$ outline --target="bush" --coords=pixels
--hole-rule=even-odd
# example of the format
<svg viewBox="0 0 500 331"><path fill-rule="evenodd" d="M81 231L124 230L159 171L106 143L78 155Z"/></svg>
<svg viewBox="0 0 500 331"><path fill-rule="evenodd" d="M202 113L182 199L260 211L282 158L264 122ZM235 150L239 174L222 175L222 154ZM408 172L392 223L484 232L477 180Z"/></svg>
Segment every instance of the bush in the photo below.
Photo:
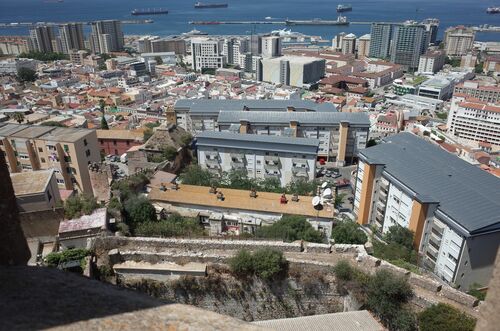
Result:
<svg viewBox="0 0 500 331"><path fill-rule="evenodd" d="M239 276L250 276L255 275L265 280L271 280L285 275L288 269L288 262L281 252L273 249L263 248L256 251L252 254L245 250L240 250L237 255L230 259L229 263L231 272Z"/></svg>
<svg viewBox="0 0 500 331"><path fill-rule="evenodd" d="M85 194L80 195L72 196L67 199L64 204L64 211L66 219L72 219L81 217L83 215L90 215L93 211L99 207L96 199L92 196Z"/></svg>
<svg viewBox="0 0 500 331"><path fill-rule="evenodd" d="M398 244L407 248L408 249L413 250L414 233L410 230L399 225L391 226L385 236L385 241L390 244L393 243Z"/></svg>
<svg viewBox="0 0 500 331"><path fill-rule="evenodd" d="M251 276L254 272L254 264L253 255L249 251L245 250L240 250L234 257L229 260L229 264L231 271L235 274L239 276Z"/></svg>
<svg viewBox="0 0 500 331"><path fill-rule="evenodd" d="M415 331L419 328L417 328L416 314L411 311L406 309L402 309L404 310L399 311L397 315L393 320L391 324L393 330L402 331Z"/></svg>
<svg viewBox="0 0 500 331"><path fill-rule="evenodd" d="M354 270L350 263L345 260L340 260L335 266L333 270L335 274L336 277L341 280L348 281L353 279L354 274Z"/></svg>
<svg viewBox="0 0 500 331"><path fill-rule="evenodd" d="M128 225L134 230L136 225L143 222L156 222L156 210L148 199L144 197L132 197L126 201L124 207L125 215L125 219Z"/></svg>
<svg viewBox="0 0 500 331"><path fill-rule="evenodd" d="M124 201L134 196L143 190L145 186L149 183L150 173L146 172L147 173L137 173L119 181L113 183L112 190L118 190L120 193L120 198Z"/></svg>
<svg viewBox="0 0 500 331"><path fill-rule="evenodd" d="M285 215L278 221L269 226L264 226L257 229L256 233L256 237L271 239L278 239L289 242L297 240L305 240L305 241L322 243L325 239L323 234L313 228L309 222L307 222L306 218L302 216L292 215Z"/></svg>
<svg viewBox="0 0 500 331"><path fill-rule="evenodd" d="M17 79L21 82L35 82L38 77L38 76L35 71L29 68L22 67L18 69L17 74Z"/></svg>
<svg viewBox="0 0 500 331"><path fill-rule="evenodd" d="M171 146L167 146L164 150L163 148L162 154L163 158L169 161L173 161L176 158L177 154L177 150L175 147Z"/></svg>
<svg viewBox="0 0 500 331"><path fill-rule="evenodd" d="M471 285L469 290L467 293L473 296L482 301L484 301L486 296L486 291L482 291L478 289L482 287L480 284L476 283L475 283Z"/></svg>
<svg viewBox="0 0 500 331"><path fill-rule="evenodd" d="M377 271L368 283L367 294L367 305L372 312L377 315L390 330L397 330L395 323L402 309L402 305L408 302L413 295L411 287L406 279L398 276L386 270Z"/></svg>
<svg viewBox="0 0 500 331"><path fill-rule="evenodd" d="M18 58L26 58L33 59L46 62L51 61L61 60L65 60L69 59L69 56L65 54L61 53L49 52L38 52L32 51L34 52L25 53L21 53Z"/></svg>
<svg viewBox="0 0 500 331"><path fill-rule="evenodd" d="M439 303L428 308L421 312L418 316L419 329L422 331L446 330L461 331L471 331L475 329L476 320L473 318L461 312L455 308L447 304Z"/></svg>
<svg viewBox="0 0 500 331"><path fill-rule="evenodd" d="M185 168L183 172L181 173L180 178L183 184L203 186L208 186L212 185L212 175L208 171L203 169L198 165L194 165L192 164Z"/></svg>
<svg viewBox="0 0 500 331"><path fill-rule="evenodd" d="M338 224L333 228L332 233L332 239L334 239L335 243L342 244L363 244L367 242L367 237L365 233L361 229L358 223L347 220L348 221L343 221Z"/></svg>
<svg viewBox="0 0 500 331"><path fill-rule="evenodd" d="M203 227L194 219L181 217L179 214L173 214L164 220L158 221L150 221L142 222L136 226L134 231L135 235L149 237L199 237L205 234Z"/></svg>
<svg viewBox="0 0 500 331"><path fill-rule="evenodd" d="M50 253L45 257L45 261L49 267L57 267L59 264L71 261L78 260L82 261L84 258L90 254L90 251L86 249L82 249L78 248L79 249L70 249L60 252L54 252Z"/></svg>
<svg viewBox="0 0 500 331"><path fill-rule="evenodd" d="M180 140L182 145L182 146L186 147L190 146L191 143L193 139L193 136L191 134L187 133L182 135Z"/></svg>

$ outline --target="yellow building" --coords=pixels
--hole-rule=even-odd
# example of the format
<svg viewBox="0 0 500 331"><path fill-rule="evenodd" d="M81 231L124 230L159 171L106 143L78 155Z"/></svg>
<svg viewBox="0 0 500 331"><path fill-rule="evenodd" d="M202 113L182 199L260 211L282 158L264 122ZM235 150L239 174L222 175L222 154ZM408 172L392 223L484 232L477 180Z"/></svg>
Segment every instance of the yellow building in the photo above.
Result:
<svg viewBox="0 0 500 331"><path fill-rule="evenodd" d="M55 169L56 179L60 189L75 190L92 194L92 187L88 169L88 165L93 162L100 162L100 157L95 130L12 124L0 124L0 149L5 152L10 173L47 169Z"/></svg>

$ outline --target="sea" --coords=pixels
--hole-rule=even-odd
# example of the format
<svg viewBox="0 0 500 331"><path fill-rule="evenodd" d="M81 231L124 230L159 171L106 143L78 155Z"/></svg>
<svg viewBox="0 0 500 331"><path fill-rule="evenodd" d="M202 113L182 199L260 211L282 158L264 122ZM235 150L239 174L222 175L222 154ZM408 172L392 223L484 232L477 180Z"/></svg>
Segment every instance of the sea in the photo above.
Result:
<svg viewBox="0 0 500 331"><path fill-rule="evenodd" d="M154 24L127 24L122 27L126 35L156 35L161 36L176 35L196 29L212 35L247 34L267 32L286 28L309 35L320 36L327 40L342 32L353 33L359 36L370 32L370 24L352 24L348 26L299 26L287 27L283 25L226 25L194 26L189 24L190 21L264 21L267 17L281 22L287 19L337 19L336 6L340 4L351 4L353 8L352 12L342 13L352 22L401 22L407 20L421 21L426 18L436 18L440 20L439 36L441 39L446 27L459 25L474 26L486 24L493 25L500 25L500 14L486 14L486 7L500 5L500 0L349 0L345 2L330 0L207 0L201 2L216 3L228 3L228 8L208 9L194 9L195 0L64 0L60 3L55 0L0 0L0 23L21 22L45 22L88 21L108 19L128 20L133 19L154 19ZM166 8L170 11L167 15L131 16L132 9L147 9L149 8ZM500 32L483 32L477 34L476 39L482 41L500 41ZM0 35L28 35L28 28L0 28Z"/></svg>

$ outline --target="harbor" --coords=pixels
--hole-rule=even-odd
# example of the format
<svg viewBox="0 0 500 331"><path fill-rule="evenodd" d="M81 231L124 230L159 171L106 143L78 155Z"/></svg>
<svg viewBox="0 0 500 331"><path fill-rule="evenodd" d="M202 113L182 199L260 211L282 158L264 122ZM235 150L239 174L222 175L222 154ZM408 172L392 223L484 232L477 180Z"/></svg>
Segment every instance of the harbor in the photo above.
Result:
<svg viewBox="0 0 500 331"><path fill-rule="evenodd" d="M312 23L316 22L325 24L310 24L313 25L352 25L350 24L357 25L369 25L373 23L379 23L377 22L351 22L347 21L347 23L341 24L334 24L338 20L322 20L318 19L308 20L287 20L281 21L273 21L269 20L259 21L193 21L187 22L191 25L299 25L297 24L286 24L292 22L308 22Z"/></svg>
<svg viewBox="0 0 500 331"><path fill-rule="evenodd" d="M0 23L0 28L29 28L38 26L43 25L51 25L56 26L70 22L10 22L11 23ZM145 19L143 20L121 20L120 22L123 24L151 24L155 21L151 19ZM86 25L91 25L92 21L87 21L85 22L71 22L72 23L80 23Z"/></svg>

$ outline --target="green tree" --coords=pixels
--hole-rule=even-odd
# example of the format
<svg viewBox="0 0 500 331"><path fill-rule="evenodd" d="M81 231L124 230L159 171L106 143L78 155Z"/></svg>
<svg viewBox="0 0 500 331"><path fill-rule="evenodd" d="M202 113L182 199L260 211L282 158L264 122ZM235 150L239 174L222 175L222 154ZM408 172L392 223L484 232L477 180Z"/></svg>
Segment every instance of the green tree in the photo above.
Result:
<svg viewBox="0 0 500 331"><path fill-rule="evenodd" d="M32 82L36 81L38 77L37 73L33 70L29 68L23 67L22 67L17 70L17 80L23 83L28 82Z"/></svg>
<svg viewBox="0 0 500 331"><path fill-rule="evenodd" d="M106 104L104 100L102 99L100 99L99 102L99 106L100 110L103 115L105 114L105 108Z"/></svg>
<svg viewBox="0 0 500 331"><path fill-rule="evenodd" d="M333 228L331 237L334 239L335 243L344 244L363 244L367 242L367 237L365 233L361 229L359 224L355 222L349 221L342 221Z"/></svg>
<svg viewBox="0 0 500 331"><path fill-rule="evenodd" d="M348 281L352 280L354 276L354 269L348 261L344 260L340 260L334 267L333 271L334 271L336 278L341 280Z"/></svg>
<svg viewBox="0 0 500 331"><path fill-rule="evenodd" d="M473 331L475 327L476 321L475 319L461 312L455 308L446 304L440 303L427 308L418 315L419 330L424 331L446 330L461 331Z"/></svg>
<svg viewBox="0 0 500 331"><path fill-rule="evenodd" d="M317 242L321 243L325 241L325 236L320 232L314 229L305 217L296 215L285 215L278 221L269 226L264 226L257 229L256 236L261 238L278 239L289 242L297 240L303 240L311 242Z"/></svg>
<svg viewBox="0 0 500 331"><path fill-rule="evenodd" d="M402 306L408 302L413 295L413 292L406 278L398 276L387 270L380 270L372 277L368 284L367 293L368 297L367 301L367 305L372 312L379 317L390 330L397 330L394 323L402 309Z"/></svg>
<svg viewBox="0 0 500 331"><path fill-rule="evenodd" d="M318 183L316 180L310 181L304 179L300 179L291 182L287 185L286 190L289 194L296 194L306 196L313 195L315 192L318 185Z"/></svg>
<svg viewBox="0 0 500 331"><path fill-rule="evenodd" d="M480 64L479 62L476 66L475 64L475 73L479 74L483 73L483 68L484 64L482 61Z"/></svg>
<svg viewBox="0 0 500 331"><path fill-rule="evenodd" d="M345 194L337 194L336 196L335 194L334 204L335 208L340 208L344 202L345 196Z"/></svg>
<svg viewBox="0 0 500 331"><path fill-rule="evenodd" d="M90 215L93 211L99 207L96 198L90 195L84 194L76 195L70 197L65 201L64 206L64 211L66 219L72 219L81 217L83 215Z"/></svg>
<svg viewBox="0 0 500 331"><path fill-rule="evenodd" d="M253 255L254 267L255 274L261 278L268 280L277 278L281 276L285 276L288 269L288 262L283 255L283 253L277 250L265 248L257 250Z"/></svg>
<svg viewBox="0 0 500 331"><path fill-rule="evenodd" d="M193 139L192 135L188 133L186 133L182 135L180 140L183 147L189 147Z"/></svg>
<svg viewBox="0 0 500 331"><path fill-rule="evenodd" d="M149 180L151 175L150 171L146 173L137 173L119 181L114 182L111 189L120 191L120 198L124 201L136 195L141 191L145 189L144 188L149 182Z"/></svg>
<svg viewBox="0 0 500 331"><path fill-rule="evenodd" d="M18 58L26 58L33 59L46 62L53 61L61 60L65 60L69 59L69 56L65 54L61 53L49 52L31 52L27 53L21 53Z"/></svg>
<svg viewBox="0 0 500 331"><path fill-rule="evenodd" d="M243 249L239 251L236 255L229 260L229 267L233 273L239 276L251 276L254 272L254 259L252 254L248 251Z"/></svg>
<svg viewBox="0 0 500 331"><path fill-rule="evenodd" d="M16 121L20 124L25 120L25 117L23 113L19 112L15 112L12 116L12 119Z"/></svg>
<svg viewBox="0 0 500 331"><path fill-rule="evenodd" d="M109 127L104 114L103 113L101 120L101 129L104 130L109 130Z"/></svg>
<svg viewBox="0 0 500 331"><path fill-rule="evenodd" d="M46 256L44 260L47 265L51 267L57 267L61 263L77 260L81 260L90 254L90 250L79 248L70 249L60 252L54 252L50 253Z"/></svg>
<svg viewBox="0 0 500 331"><path fill-rule="evenodd" d="M213 182L211 174L206 170L202 169L199 165L194 165L192 164L185 168L183 172L181 173L180 178L183 184L193 185L206 186L210 186Z"/></svg>
<svg viewBox="0 0 500 331"><path fill-rule="evenodd" d="M160 56L157 56L156 55L155 60L157 64L157 65L161 65L163 64L163 60Z"/></svg>
<svg viewBox="0 0 500 331"><path fill-rule="evenodd" d="M486 296L486 291L478 290L483 287L482 285L477 283L473 283L470 287L469 291L467 293L473 296L482 301L484 301Z"/></svg>
<svg viewBox="0 0 500 331"><path fill-rule="evenodd" d="M175 147L169 145L169 146L163 149L162 154L163 158L169 161L173 161L176 157L177 155L177 151Z"/></svg>
<svg viewBox="0 0 500 331"><path fill-rule="evenodd" d="M394 225L389 227L388 231L385 236L385 241L388 243L393 243L398 244L411 250L413 249L414 233L410 230L399 225Z"/></svg>
<svg viewBox="0 0 500 331"><path fill-rule="evenodd" d="M130 198L126 201L124 205L125 217L127 223L133 230L139 223L146 222L156 222L156 211L154 207L151 203L146 197L140 196L135 196Z"/></svg>

